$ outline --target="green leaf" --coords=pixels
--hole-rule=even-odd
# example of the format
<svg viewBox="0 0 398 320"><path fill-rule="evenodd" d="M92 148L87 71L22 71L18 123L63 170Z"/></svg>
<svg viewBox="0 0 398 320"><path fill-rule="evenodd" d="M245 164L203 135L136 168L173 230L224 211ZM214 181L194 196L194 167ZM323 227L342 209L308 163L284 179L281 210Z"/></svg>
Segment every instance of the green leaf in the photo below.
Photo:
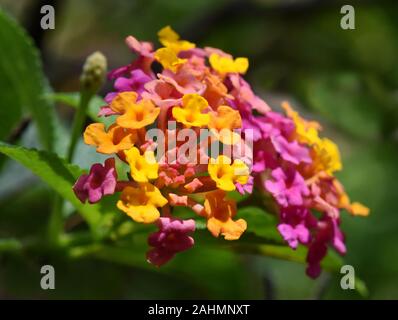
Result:
<svg viewBox="0 0 398 320"><path fill-rule="evenodd" d="M97 227L102 222L101 208L100 204L95 205L83 204L78 200L73 192L72 187L78 177L82 172L80 168L74 165L67 164L55 154L43 151L38 151L34 149L29 149L0 142L0 152L6 155L31 170L34 174L38 176L66 200L70 201L82 215L89 225L93 228ZM98 233L97 229L93 230Z"/></svg>
<svg viewBox="0 0 398 320"><path fill-rule="evenodd" d="M250 196L250 194L246 193L242 195L237 191L236 190L228 192L228 198L229 198L236 201L238 203L243 201L249 198Z"/></svg>
<svg viewBox="0 0 398 320"><path fill-rule="evenodd" d="M50 151L53 147L54 141L54 108L43 98L43 94L48 90L48 85L42 71L41 63L37 49L33 45L32 41L21 27L11 18L0 9L0 85L1 89L0 102L0 139L4 138L20 119L23 110L28 111L36 123L43 146Z"/></svg>
<svg viewBox="0 0 398 320"><path fill-rule="evenodd" d="M238 210L237 218L243 218L247 223L247 229L241 237L242 241L256 243L266 243L285 244L285 243L277 230L277 220L275 216L270 214L266 212L262 209L257 207L244 207Z"/></svg>
<svg viewBox="0 0 398 320"><path fill-rule="evenodd" d="M96 95L91 99L87 110L87 114L94 122L98 122L106 124L108 126L113 123L112 117L99 117L98 114L102 106L107 105L101 97ZM47 99L54 102L62 103L75 109L79 107L80 94L77 92L72 92L68 93L51 93L46 95Z"/></svg>
<svg viewBox="0 0 398 320"><path fill-rule="evenodd" d="M277 222L276 217L266 212L260 208L252 206L239 209L237 214L236 219L242 219L246 220L248 227L239 240L239 243L252 244L275 244L284 245L286 244L280 235L276 228ZM228 243L228 245L234 245L234 243L229 241L225 241L222 239L216 239L212 237L206 227L206 220L202 217L200 217L193 212L191 208L180 206L173 207L173 215L178 217L181 219L195 219L197 234L197 238L204 243L210 245L218 245Z"/></svg>
<svg viewBox="0 0 398 320"><path fill-rule="evenodd" d="M275 258L305 264L308 249L304 246L300 246L295 250L287 246L273 245L264 245L252 246L242 245L238 245L234 248L239 252L246 253L252 253L256 254ZM329 250L328 254L322 262L321 264L323 269L327 271L336 273L340 271L340 268L343 264L343 259L334 252Z"/></svg>
<svg viewBox="0 0 398 320"><path fill-rule="evenodd" d="M0 252L17 252L21 250L22 246L22 245L19 240L13 239L0 239Z"/></svg>

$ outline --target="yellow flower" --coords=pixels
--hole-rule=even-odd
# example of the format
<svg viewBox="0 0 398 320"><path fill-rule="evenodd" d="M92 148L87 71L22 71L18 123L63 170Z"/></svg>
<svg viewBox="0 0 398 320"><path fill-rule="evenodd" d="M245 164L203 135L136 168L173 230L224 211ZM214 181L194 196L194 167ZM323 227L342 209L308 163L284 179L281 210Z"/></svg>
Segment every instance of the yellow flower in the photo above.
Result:
<svg viewBox="0 0 398 320"><path fill-rule="evenodd" d="M236 205L235 201L225 198L225 192L221 190L215 190L217 191L210 192L205 195L204 207L207 220L207 227L213 236L217 237L221 234L227 240L238 240L247 227L246 220L240 219L236 221L232 219L236 214Z"/></svg>
<svg viewBox="0 0 398 320"><path fill-rule="evenodd" d="M222 142L226 144L235 144L240 141L240 135L232 130L234 129L241 128L242 122L239 112L235 110L228 106L221 105L217 108L217 112L211 112L210 117L209 127L214 135Z"/></svg>
<svg viewBox="0 0 398 320"><path fill-rule="evenodd" d="M125 151L126 157L127 162L129 163L131 172L130 173L132 178L137 182L147 182L152 179L156 179L158 176L158 164L155 159L154 151L147 151L141 156L139 149L134 147L129 150Z"/></svg>
<svg viewBox="0 0 398 320"><path fill-rule="evenodd" d="M249 178L249 170L246 164L242 160L236 159L231 165L231 160L228 156L220 155L216 158L218 159L211 158L208 167L208 171L210 176L212 180L216 182L217 187L225 191L231 191L235 190L235 183L246 184Z"/></svg>
<svg viewBox="0 0 398 320"><path fill-rule="evenodd" d="M313 170L316 172L324 171L331 175L336 171L342 170L342 165L341 161L340 154L338 147L334 142L326 138L322 138L319 143L314 145L311 151L311 155L313 159Z"/></svg>
<svg viewBox="0 0 398 320"><path fill-rule="evenodd" d="M201 112L208 107L208 102L204 98L197 94L185 94L182 99L182 107L175 106L172 110L173 117L177 120L176 121L184 124L189 127L194 126L199 127L204 126L208 124L210 120L209 114L204 114Z"/></svg>
<svg viewBox="0 0 398 320"><path fill-rule="evenodd" d="M117 207L128 215L137 222L144 223L152 223L159 219L160 215L158 207L162 207L167 204L167 200L160 192L158 188L149 183L140 183L137 188L129 186L126 187L122 192L120 199L117 203Z"/></svg>
<svg viewBox="0 0 398 320"><path fill-rule="evenodd" d="M221 56L215 53L214 53L210 55L209 60L211 67L218 72L222 74L231 73L236 73L245 74L248 68L249 64L249 63L248 59L243 57L239 57L234 60L232 58L225 56Z"/></svg>
<svg viewBox="0 0 398 320"><path fill-rule="evenodd" d="M186 62L186 59L180 59L172 49L168 48L159 48L155 53L155 58L158 62L162 64L163 68L168 69L175 73L177 72L178 67Z"/></svg>
<svg viewBox="0 0 398 320"><path fill-rule="evenodd" d="M117 95L110 105L110 108L114 111L122 115L116 119L116 123L121 127L129 129L139 129L151 124L155 121L159 114L160 109L153 104L151 100L143 99L136 103L137 94L134 92L122 92Z"/></svg>
<svg viewBox="0 0 398 320"><path fill-rule="evenodd" d="M176 53L174 54L177 54L181 51L189 50L190 49L195 48L195 44L188 41L182 40L180 40L180 36L169 26L165 26L167 27L162 28L158 33L159 40L165 47L170 49Z"/></svg>
<svg viewBox="0 0 398 320"><path fill-rule="evenodd" d="M307 121L299 116L298 112L294 111L291 107L287 102L283 102L282 107L285 111L288 117L294 121L295 127L295 132L296 138L298 142L306 144L310 146L321 143L321 139L319 137L318 132L321 128L318 122L312 121Z"/></svg>
<svg viewBox="0 0 398 320"><path fill-rule="evenodd" d="M105 125L101 123L94 123L89 125L86 129L84 133L84 142L89 145L97 146L97 152L105 154L110 154L117 153L124 150L130 149L134 144L137 139L137 136L135 131L123 128L115 124L109 127L109 129L105 132Z"/></svg>
<svg viewBox="0 0 398 320"><path fill-rule="evenodd" d="M290 118L292 119L295 125L295 138L301 143L306 144L311 147L311 156L313 160L312 170L316 173L323 171L331 175L336 171L342 170L342 164L338 147L332 140L325 138L320 138L318 132L322 128L317 122L311 121L307 121L300 117L298 113L292 109L288 103L282 103L282 107Z"/></svg>

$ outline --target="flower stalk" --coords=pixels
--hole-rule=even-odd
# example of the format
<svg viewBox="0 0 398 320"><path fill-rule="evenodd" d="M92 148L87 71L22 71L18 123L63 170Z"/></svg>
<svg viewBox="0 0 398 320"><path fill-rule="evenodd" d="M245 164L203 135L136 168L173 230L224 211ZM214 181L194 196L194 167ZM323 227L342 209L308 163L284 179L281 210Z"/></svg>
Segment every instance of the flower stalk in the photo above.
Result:
<svg viewBox="0 0 398 320"><path fill-rule="evenodd" d="M95 52L86 59L80 81L81 86L80 91L80 100L77 112L76 112L72 126L71 136L66 159L68 163L72 163L77 143L82 131L87 111L90 101L95 95L103 84L104 83L107 67L107 62L105 56L99 52ZM55 195L51 214L48 226L48 237L51 246L58 246L63 232L63 214L62 210L63 204L63 200L59 195Z"/></svg>
<svg viewBox="0 0 398 320"><path fill-rule="evenodd" d="M107 66L107 62L105 56L99 52L95 52L88 57L84 65L82 75L80 80L81 84L79 107L75 115L72 127L71 137L67 155L67 161L72 162L77 143L81 133L89 104L89 103L92 98L100 88L104 82Z"/></svg>

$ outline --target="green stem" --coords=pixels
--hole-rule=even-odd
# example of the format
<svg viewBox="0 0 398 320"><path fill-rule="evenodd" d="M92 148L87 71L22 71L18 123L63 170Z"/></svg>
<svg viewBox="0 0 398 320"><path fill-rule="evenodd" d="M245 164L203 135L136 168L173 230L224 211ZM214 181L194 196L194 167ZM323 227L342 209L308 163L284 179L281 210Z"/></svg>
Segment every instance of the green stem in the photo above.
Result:
<svg viewBox="0 0 398 320"><path fill-rule="evenodd" d="M67 162L70 163L72 162L78 140L81 134L84 123L88 106L90 101L94 94L91 91L82 89L80 93L80 98L79 107L75 115L72 127L71 137L67 155ZM63 233L63 215L62 211L63 203L63 199L56 193L54 200L50 218L48 226L48 236L50 244L51 245L56 247L60 245L61 238Z"/></svg>
<svg viewBox="0 0 398 320"><path fill-rule="evenodd" d="M57 194L55 194L55 197L53 201L53 204L51 213L48 226L48 237L50 245L55 247L59 245L60 241L60 237L63 232L63 219L62 208L63 202L61 197Z"/></svg>
<svg viewBox="0 0 398 320"><path fill-rule="evenodd" d="M67 155L67 160L69 163L72 162L76 146L82 130L86 116L87 109L90 101L94 94L90 91L86 90L82 90L80 94L80 101L78 109L75 115L73 124L72 129L71 138Z"/></svg>

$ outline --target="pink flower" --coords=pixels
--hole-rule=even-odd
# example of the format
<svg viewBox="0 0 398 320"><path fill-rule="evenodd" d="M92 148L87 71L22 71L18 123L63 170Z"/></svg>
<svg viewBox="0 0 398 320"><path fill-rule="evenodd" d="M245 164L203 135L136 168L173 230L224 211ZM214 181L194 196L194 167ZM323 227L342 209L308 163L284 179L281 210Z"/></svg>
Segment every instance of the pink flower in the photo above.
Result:
<svg viewBox="0 0 398 320"><path fill-rule="evenodd" d="M296 165L302 162L305 163L311 163L311 158L309 154L309 150L303 146L302 146L296 141L288 142L283 136L279 135L274 137L271 137L271 141L274 147L277 152L284 160Z"/></svg>
<svg viewBox="0 0 398 320"><path fill-rule="evenodd" d="M280 168L276 168L278 169L273 170L271 175L273 179L267 180L265 183L265 188L273 195L276 200L282 207L286 207L290 205L295 206L301 206L303 203L303 197L309 195L309 190L305 183L303 177L296 171L292 168L288 169L284 171Z"/></svg>
<svg viewBox="0 0 398 320"><path fill-rule="evenodd" d="M125 40L126 43L129 48L134 52L141 56L149 58L153 58L153 47L152 43L143 41L142 42L138 41L135 37L131 36L128 36Z"/></svg>
<svg viewBox="0 0 398 320"><path fill-rule="evenodd" d="M289 138L294 131L295 130L295 126L292 120L282 115L271 111L266 113L266 122L271 125L276 131L274 131L274 135L278 134L282 135L287 138Z"/></svg>
<svg viewBox="0 0 398 320"><path fill-rule="evenodd" d="M142 95L143 98L152 100L156 105L162 108L167 108L172 106L179 105L181 101L182 95L178 90L176 90L174 86L164 81L158 80L153 80L148 82L145 86L146 91Z"/></svg>
<svg viewBox="0 0 398 320"><path fill-rule="evenodd" d="M132 69L140 69L149 75L154 76L151 67L152 63L155 59L154 56L153 47L152 43L143 41L141 42L132 36L128 36L125 41L132 51L138 54L138 58L131 64Z"/></svg>
<svg viewBox="0 0 398 320"><path fill-rule="evenodd" d="M240 75L236 74L230 74L229 77L231 89L231 93L235 98L239 104L244 105L248 107L250 111L255 110L262 114L265 114L272 109L260 98L254 94L250 86Z"/></svg>
<svg viewBox="0 0 398 320"><path fill-rule="evenodd" d="M114 158L110 158L105 161L105 165L103 167L101 164L97 163L92 166L88 175L86 174L81 175L73 187L73 190L80 201L85 203L88 199L89 203L95 203L101 200L102 197L106 195L110 195L114 193L116 188L117 180L117 175L115 167L115 162Z"/></svg>
<svg viewBox="0 0 398 320"><path fill-rule="evenodd" d="M187 234L191 233L195 231L195 223L194 219L184 220L166 217L161 217L158 222L159 231L150 235L148 239L148 244L153 247L147 254L147 261L157 266L160 266L166 263L175 256L176 253L190 249L194 244L194 239Z"/></svg>
<svg viewBox="0 0 398 320"><path fill-rule="evenodd" d="M132 36L128 36L125 41L128 47L134 52L138 55L138 58L129 65L123 66L113 70L108 73L108 79L112 80L124 75L135 69L140 69L149 75L153 76L153 73L151 69L151 65L154 60L153 45L149 42L141 42Z"/></svg>
<svg viewBox="0 0 398 320"><path fill-rule="evenodd" d="M204 84L196 79L190 72L185 71L185 72L181 71L177 74L175 74L169 70L164 70L162 74L158 74L159 79L171 85L182 95L186 94L195 93L202 95L206 88Z"/></svg>

